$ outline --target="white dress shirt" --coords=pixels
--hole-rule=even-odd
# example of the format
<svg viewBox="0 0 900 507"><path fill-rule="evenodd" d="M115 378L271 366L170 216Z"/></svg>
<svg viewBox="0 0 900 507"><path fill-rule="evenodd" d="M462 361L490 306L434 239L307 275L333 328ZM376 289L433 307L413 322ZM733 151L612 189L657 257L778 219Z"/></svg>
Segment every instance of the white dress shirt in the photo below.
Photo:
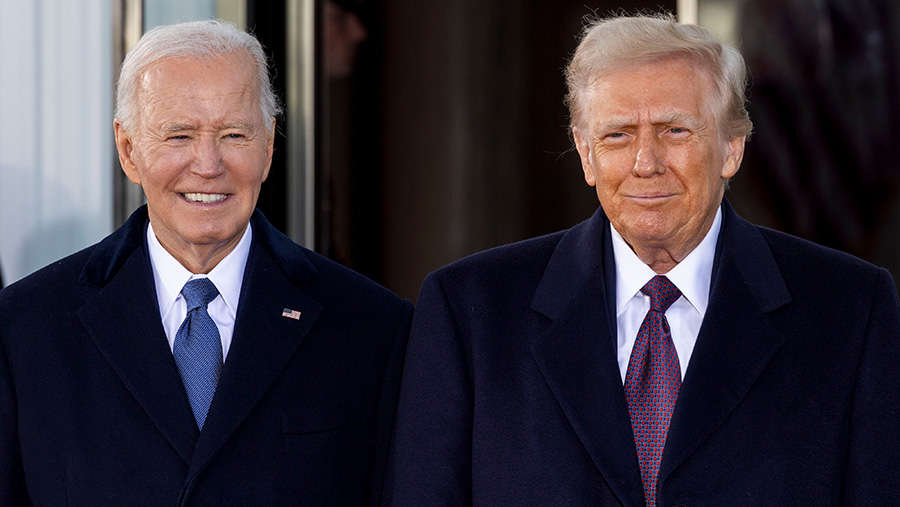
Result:
<svg viewBox="0 0 900 507"><path fill-rule="evenodd" d="M690 360L708 304L711 278L716 246L722 220L721 206L715 216L713 224L700 244L684 259L665 275L681 292L682 296L667 310L666 316L677 353L683 378ZM617 357L621 376L624 383L630 358L641 324L650 308L650 297L643 294L640 289L657 274L647 265L641 261L616 230L610 225L616 270Z"/></svg>
<svg viewBox="0 0 900 507"><path fill-rule="evenodd" d="M150 223L147 229L147 240L162 323L167 337L170 350L174 350L174 341L178 330L187 315L186 303L180 289L191 279L208 277L218 289L219 295L208 304L208 312L218 329L222 344L223 360L226 358L231 344L245 267L248 259L252 236L250 224L234 249L213 268L209 274L192 274L160 244Z"/></svg>

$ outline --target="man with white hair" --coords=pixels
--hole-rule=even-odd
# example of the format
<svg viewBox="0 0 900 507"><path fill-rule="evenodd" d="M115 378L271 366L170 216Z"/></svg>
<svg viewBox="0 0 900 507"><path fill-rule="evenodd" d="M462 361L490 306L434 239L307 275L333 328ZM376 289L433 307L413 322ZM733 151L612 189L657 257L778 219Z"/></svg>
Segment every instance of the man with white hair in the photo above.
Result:
<svg viewBox="0 0 900 507"><path fill-rule="evenodd" d="M124 60L118 86L115 133L120 162L129 179L142 187L148 201L120 228L98 244L55 263L0 292L0 505L80 505L103 506L166 505L370 505L378 502L412 306L376 284L291 242L255 211L258 194L270 168L278 103L271 89L266 58L258 40L228 24L206 21L160 27L145 34Z"/></svg>
<svg viewBox="0 0 900 507"><path fill-rule="evenodd" d="M663 17L613 17L589 25L567 69L572 133L588 185L595 187L600 206L593 217L569 230L482 252L430 274L422 286L410 337L385 493L390 506L753 506L895 505L900 483L900 436L896 417L900 401L900 308L890 273L847 255L747 223L723 198L727 181L738 172L751 124L744 107L745 69L739 52L714 40L705 30Z"/></svg>

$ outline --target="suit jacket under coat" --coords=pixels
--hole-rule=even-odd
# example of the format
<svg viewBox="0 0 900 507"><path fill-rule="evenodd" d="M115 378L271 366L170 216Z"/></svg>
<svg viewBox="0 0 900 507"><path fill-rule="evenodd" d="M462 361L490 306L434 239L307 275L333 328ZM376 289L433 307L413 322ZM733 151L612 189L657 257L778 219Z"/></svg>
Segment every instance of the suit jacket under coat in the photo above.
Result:
<svg viewBox="0 0 900 507"><path fill-rule="evenodd" d="M261 505L370 505L378 502L412 306L376 284L289 241L256 212L252 218L253 235L232 342L202 434L198 430L162 327L145 241L146 209L142 207L118 230L98 244L47 267L0 292L0 505L70 506ZM302 312L297 320L281 316L285 308Z"/></svg>
<svg viewBox="0 0 900 507"><path fill-rule="evenodd" d="M625 396L616 358L614 275L608 221L601 209L592 218L570 230L479 253L433 273L424 282L413 321L385 492L389 505L639 506L645 503ZM714 269L710 302L674 411L661 465L657 506L762 506L897 505L900 475L900 309L890 274L859 259L744 222L726 202Z"/></svg>

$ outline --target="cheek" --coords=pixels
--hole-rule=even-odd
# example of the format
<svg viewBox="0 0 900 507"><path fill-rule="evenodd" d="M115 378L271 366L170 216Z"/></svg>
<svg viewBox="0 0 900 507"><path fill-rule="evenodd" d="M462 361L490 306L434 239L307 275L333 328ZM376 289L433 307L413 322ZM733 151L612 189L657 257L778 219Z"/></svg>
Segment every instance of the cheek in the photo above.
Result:
<svg viewBox="0 0 900 507"><path fill-rule="evenodd" d="M682 172L691 173L696 177L698 171L701 171L708 167L712 154L705 145L695 142L686 142L688 143L674 144L666 146L664 159L669 167L681 169Z"/></svg>
<svg viewBox="0 0 900 507"><path fill-rule="evenodd" d="M230 170L229 173L234 179L245 184L260 184L265 178L268 164L267 154L264 149L249 148L226 154L223 157L223 161Z"/></svg>
<svg viewBox="0 0 900 507"><path fill-rule="evenodd" d="M623 150L620 152L607 152L595 158L593 167L597 184L597 188L598 194L613 194L623 181L631 175L634 164L634 158Z"/></svg>
<svg viewBox="0 0 900 507"><path fill-rule="evenodd" d="M690 205L694 213L699 213L700 211L712 206L714 201L716 205L720 201L724 190L724 183L717 166L707 164L706 166L701 166L687 174L682 178L682 184L690 190L688 194L691 201Z"/></svg>
<svg viewBox="0 0 900 507"><path fill-rule="evenodd" d="M613 177L614 173L609 167L596 169L595 191L599 201L605 209L613 209L615 206L615 199L622 179Z"/></svg>
<svg viewBox="0 0 900 507"><path fill-rule="evenodd" d="M167 192L176 186L177 182L189 171L190 161L180 157L164 156L160 158L153 160L148 164L144 164L140 170L144 191L146 193L162 193Z"/></svg>
<svg viewBox="0 0 900 507"><path fill-rule="evenodd" d="M670 155L667 160L669 168L673 170L686 187L699 187L707 185L711 178L715 178L719 173L713 170L714 166L712 154L707 152L694 149L682 149L680 150L672 150Z"/></svg>

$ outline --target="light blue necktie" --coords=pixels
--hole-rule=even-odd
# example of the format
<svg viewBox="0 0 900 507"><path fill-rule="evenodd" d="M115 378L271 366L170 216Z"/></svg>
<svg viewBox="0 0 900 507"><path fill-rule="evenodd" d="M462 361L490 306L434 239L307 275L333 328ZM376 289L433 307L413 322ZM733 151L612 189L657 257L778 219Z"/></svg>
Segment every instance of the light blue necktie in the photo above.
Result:
<svg viewBox="0 0 900 507"><path fill-rule="evenodd" d="M187 281L181 292L187 303L187 315L177 332L174 344L174 356L198 427L202 430L210 404L214 395L223 361L221 342L217 327L207 311L207 305L218 295L218 291L213 283L206 277Z"/></svg>

